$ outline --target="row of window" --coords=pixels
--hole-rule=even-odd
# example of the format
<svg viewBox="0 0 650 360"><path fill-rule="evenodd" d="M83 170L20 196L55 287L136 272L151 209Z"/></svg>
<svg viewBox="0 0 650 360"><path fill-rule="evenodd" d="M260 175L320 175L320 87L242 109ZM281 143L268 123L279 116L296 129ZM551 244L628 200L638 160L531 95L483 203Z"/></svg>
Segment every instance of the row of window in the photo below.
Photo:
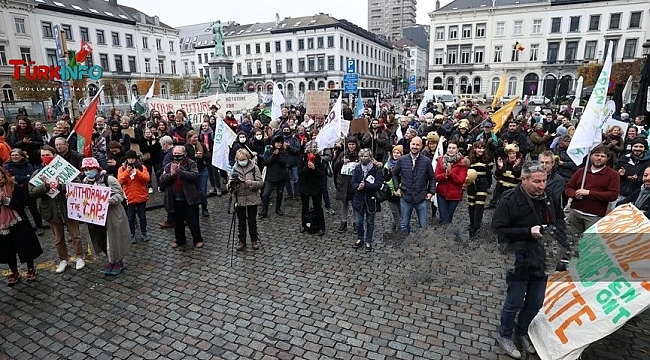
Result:
<svg viewBox="0 0 650 360"><path fill-rule="evenodd" d="M271 68L273 64L270 60L265 62L265 72L263 72L262 61L255 62L255 71L253 71L253 62L245 62L246 73L243 72L243 63L237 63L237 73L248 75L263 74L269 74L294 73L294 59L286 59L284 60L275 60L275 69ZM305 58L298 58L298 63L297 72L303 72L328 71L337 71L335 56L328 56L322 55L320 56L309 56ZM361 60L356 60L357 66L357 71L362 75L389 77L389 71L388 67L382 65ZM343 71L349 58L340 56L338 70Z"/></svg>
<svg viewBox="0 0 650 360"><path fill-rule="evenodd" d="M41 24L43 38L54 38L53 25L51 22L42 21ZM74 41L74 36L72 26L68 24L61 24L60 29L67 41ZM95 31L96 43L100 45L107 45L106 31L101 29L96 29ZM79 38L86 42L92 42L90 38L90 31L88 27L79 26ZM122 39L120 33L115 31L111 31L110 34L112 46L122 46ZM124 36L124 45L128 48L134 48L134 38L133 34L126 33ZM149 37L142 37L142 49L149 49ZM163 50L162 45L162 39L156 38L155 41L156 50ZM169 51L173 52L175 48L175 41L171 40L169 42Z"/></svg>
<svg viewBox="0 0 650 360"><path fill-rule="evenodd" d="M454 40L460 38L464 39L477 38L484 38L486 35L486 23L474 24L464 24L460 26L460 34L458 25L448 26L447 32L444 26L436 27L435 40L445 40L445 35L447 35L447 40ZM628 29L641 29L642 11L635 11L630 13L628 25ZM622 22L623 13L611 13L607 30L620 30ZM581 30L581 16L570 16L568 30L569 33L579 33ZM588 31L600 31L601 14L594 14L589 17ZM562 17L553 17L551 19L550 34L562 33ZM524 20L514 20L511 36L523 36ZM506 21L500 21L495 23L495 36L507 36L506 25ZM534 19L532 25L531 34L536 35L542 34L542 19Z"/></svg>
<svg viewBox="0 0 650 360"><path fill-rule="evenodd" d="M474 63L480 64L485 62L485 46L475 46L472 50L472 46L448 46L446 50L446 63L445 60L445 49L439 48L434 50L434 65L453 64L470 64ZM520 59L526 61L539 61L540 44L531 44L527 49L528 53L526 57L523 52L512 47L510 61L519 61ZM579 60L578 53L579 41L567 41L565 44L564 61L569 62ZM625 39L623 53L623 59L634 59L638 48L639 38ZM582 60L595 60L601 57L597 52L598 45L598 40L585 41L584 54ZM559 60L559 53L561 42L548 42L546 62L553 63ZM494 48L492 62L499 63L504 61L504 46L495 44ZM613 42L613 54L616 55L619 40L616 39L612 40L606 40ZM607 47L605 47L605 52L602 56L604 59L607 55Z"/></svg>

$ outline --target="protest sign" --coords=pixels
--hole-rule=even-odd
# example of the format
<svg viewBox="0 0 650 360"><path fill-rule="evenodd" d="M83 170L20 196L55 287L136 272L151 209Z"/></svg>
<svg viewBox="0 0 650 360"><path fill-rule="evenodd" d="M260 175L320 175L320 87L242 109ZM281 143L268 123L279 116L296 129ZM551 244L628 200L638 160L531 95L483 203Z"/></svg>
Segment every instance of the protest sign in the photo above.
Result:
<svg viewBox="0 0 650 360"><path fill-rule="evenodd" d="M361 119L356 119L351 121L350 123L349 130L349 134L351 135L359 133L364 134L368 132L368 120L364 118L359 118Z"/></svg>
<svg viewBox="0 0 650 360"><path fill-rule="evenodd" d="M324 115L329 113L330 109L330 91L308 91L305 96L306 113L310 115Z"/></svg>
<svg viewBox="0 0 650 360"><path fill-rule="evenodd" d="M568 271L555 273L549 277L543 306L530 325L528 333L539 355L542 360L576 360L588 345L614 332L635 316L650 307L650 226L650 222L640 210L629 203L618 207L587 230L580 241L579 250L580 257L571 261L568 266Z"/></svg>
<svg viewBox="0 0 650 360"><path fill-rule="evenodd" d="M68 218L79 221L104 226L106 222L107 215L111 193L110 187L77 183L70 183L66 185L67 209Z"/></svg>
<svg viewBox="0 0 650 360"><path fill-rule="evenodd" d="M28 182L34 186L39 186L43 184L42 178L45 178L48 183L50 183L51 190L46 193L53 199L60 191L57 189L59 184L67 184L77 177L81 172L69 163L61 156L56 156L52 161L33 177Z"/></svg>
<svg viewBox="0 0 650 360"><path fill-rule="evenodd" d="M225 114L226 111L231 111L235 114L240 114L242 111L251 109L258 105L258 96L255 92L250 94L220 94L189 100L176 100L157 98L151 98L148 103L150 111L157 110L160 114L165 114L170 111L174 112L180 109L184 110L193 125L201 124L203 120L203 115L210 114L210 106L215 105L219 108L218 112Z"/></svg>

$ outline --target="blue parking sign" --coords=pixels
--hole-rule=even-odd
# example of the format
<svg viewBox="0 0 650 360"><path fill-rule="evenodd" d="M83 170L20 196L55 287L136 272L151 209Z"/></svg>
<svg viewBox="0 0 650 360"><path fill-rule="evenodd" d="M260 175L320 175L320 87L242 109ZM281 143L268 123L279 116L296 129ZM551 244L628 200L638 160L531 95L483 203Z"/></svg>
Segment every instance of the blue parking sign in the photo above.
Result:
<svg viewBox="0 0 650 360"><path fill-rule="evenodd" d="M356 61L353 59L348 59L346 65L346 73L351 74L356 73Z"/></svg>

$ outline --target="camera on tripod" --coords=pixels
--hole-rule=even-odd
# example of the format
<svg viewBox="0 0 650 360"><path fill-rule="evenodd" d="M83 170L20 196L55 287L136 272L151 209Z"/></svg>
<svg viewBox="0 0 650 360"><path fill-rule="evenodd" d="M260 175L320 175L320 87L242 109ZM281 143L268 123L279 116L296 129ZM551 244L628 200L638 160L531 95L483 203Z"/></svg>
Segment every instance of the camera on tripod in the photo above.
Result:
<svg viewBox="0 0 650 360"><path fill-rule="evenodd" d="M241 179L237 178L231 178L231 179L228 185L229 189L230 192L234 192L236 190L237 186L243 183L243 182Z"/></svg>

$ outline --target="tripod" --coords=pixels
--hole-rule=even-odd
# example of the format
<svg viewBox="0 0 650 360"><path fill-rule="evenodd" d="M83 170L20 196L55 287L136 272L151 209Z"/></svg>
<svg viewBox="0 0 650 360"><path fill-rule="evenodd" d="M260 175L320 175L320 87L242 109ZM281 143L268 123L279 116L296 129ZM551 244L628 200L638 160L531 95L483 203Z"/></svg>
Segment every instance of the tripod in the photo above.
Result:
<svg viewBox="0 0 650 360"><path fill-rule="evenodd" d="M235 248L235 240L237 236L237 228L236 224L237 216L237 209L239 206L238 199L236 191L232 191L231 196L231 201L229 201L228 210L230 213L230 204L235 205L231 208L233 208L228 240L227 244L227 248L230 252L230 265L232 268L233 263ZM258 242L262 251L265 252L265 247L260 239L258 234L254 234L254 235ZM253 234L251 234L251 238L253 238ZM234 201L232 200L234 196Z"/></svg>

